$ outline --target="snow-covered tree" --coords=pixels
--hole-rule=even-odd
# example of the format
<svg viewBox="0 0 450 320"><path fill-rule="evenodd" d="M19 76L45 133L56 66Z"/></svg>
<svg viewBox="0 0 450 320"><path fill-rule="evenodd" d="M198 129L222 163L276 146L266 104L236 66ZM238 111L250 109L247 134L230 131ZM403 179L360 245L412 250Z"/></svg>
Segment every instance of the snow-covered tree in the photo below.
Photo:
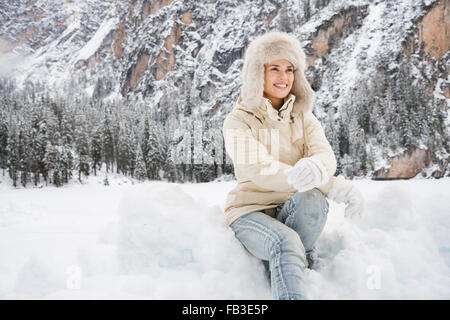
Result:
<svg viewBox="0 0 450 320"><path fill-rule="evenodd" d="M91 140L91 150L90 148L91 153L90 155L92 162L92 167L95 177L97 174L97 169L98 171L101 167L103 155L102 148L102 134L101 129L100 127L96 127L93 131L92 137Z"/></svg>
<svg viewBox="0 0 450 320"><path fill-rule="evenodd" d="M106 171L108 172L112 169L113 163L115 159L114 154L114 144L112 128L109 111L109 109L105 110L105 111L103 123L102 134L103 147L104 161L106 165Z"/></svg>
<svg viewBox="0 0 450 320"><path fill-rule="evenodd" d="M3 171L3 175L5 175L5 171L7 167L8 153L8 125L6 121L6 113L1 110L0 111L0 167Z"/></svg>
<svg viewBox="0 0 450 320"><path fill-rule="evenodd" d="M17 134L14 130L14 129L10 131L8 138L8 159L7 166L9 174L10 177L13 183L13 186L16 187L17 183L20 166L19 143Z"/></svg>
<svg viewBox="0 0 450 320"><path fill-rule="evenodd" d="M136 148L135 169L134 174L135 178L141 181L145 180L147 177L147 173L143 157L142 150L141 146L138 146L138 148Z"/></svg>

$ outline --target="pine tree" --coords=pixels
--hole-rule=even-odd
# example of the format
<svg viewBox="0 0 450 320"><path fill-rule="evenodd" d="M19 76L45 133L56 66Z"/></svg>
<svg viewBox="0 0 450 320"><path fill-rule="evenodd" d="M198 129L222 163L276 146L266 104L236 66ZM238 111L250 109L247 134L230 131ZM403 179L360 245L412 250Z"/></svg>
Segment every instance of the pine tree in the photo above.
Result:
<svg viewBox="0 0 450 320"><path fill-rule="evenodd" d="M349 155L352 160L353 158L353 170L352 174L357 174L362 167L366 168L366 164L365 145L364 130L360 128L358 123L358 119L355 116L351 118L349 128Z"/></svg>
<svg viewBox="0 0 450 320"><path fill-rule="evenodd" d="M100 128L99 127L94 130L91 141L91 152L90 156L92 160L92 168L94 172L95 177L97 174L97 170L100 170L102 163L103 152L102 151L102 133Z"/></svg>
<svg viewBox="0 0 450 320"><path fill-rule="evenodd" d="M155 180L160 180L159 171L162 169L164 161L164 156L162 152L161 143L160 137L157 135L163 131L160 130L155 122L151 122L150 127L148 140L147 163L147 174L150 179Z"/></svg>
<svg viewBox="0 0 450 320"><path fill-rule="evenodd" d="M87 132L87 130L82 123L77 127L76 138L76 151L78 155L78 163L75 165L78 170L78 178L80 182L82 182L81 175L89 176L91 159L90 158L90 153L89 138Z"/></svg>
<svg viewBox="0 0 450 320"><path fill-rule="evenodd" d="M358 121L359 127L363 129L366 134L371 134L371 112L372 98L370 97L369 90L366 83L364 81L359 89L357 100L352 104L355 108L354 116L358 117Z"/></svg>
<svg viewBox="0 0 450 320"><path fill-rule="evenodd" d="M144 162L148 178L151 178L150 166L149 162L148 157L150 150L150 144L149 146L150 140L150 125L147 116L145 116L144 124L144 128L141 146L141 151L143 156L143 160Z"/></svg>
<svg viewBox="0 0 450 320"><path fill-rule="evenodd" d="M8 140L8 161L7 166L10 178L12 179L13 185L15 187L17 187L17 183L20 164L19 150L19 146L18 139L16 132L15 133L14 128L9 135Z"/></svg>
<svg viewBox="0 0 450 320"><path fill-rule="evenodd" d="M371 172L372 171L375 169L375 161L376 157L375 152L371 144L369 147L369 152L367 156L367 160L368 168Z"/></svg>
<svg viewBox="0 0 450 320"><path fill-rule="evenodd" d="M217 176L222 174L223 144L223 140L221 130L217 129L218 125L211 121L213 124L201 117L198 121L193 123L198 123L194 130L194 144L199 150L195 150L194 163L195 177L196 181L207 182L214 180ZM196 135L202 136L195 138ZM196 131L200 131L200 133L195 133ZM197 145L200 145L200 149Z"/></svg>
<svg viewBox="0 0 450 320"><path fill-rule="evenodd" d="M116 114L112 120L112 128L113 148L113 165L115 165L116 173L120 173L117 166L119 137L120 127L120 122ZM114 170L112 167L112 171Z"/></svg>
<svg viewBox="0 0 450 320"><path fill-rule="evenodd" d="M36 160L36 168L34 168L35 176L35 186L39 181L39 177L41 173L45 182L47 182L48 176L47 166L45 162L47 149L47 144L50 143L48 135L47 126L46 122L41 119L37 120L37 133L34 140L33 151L34 149L34 157Z"/></svg>
<svg viewBox="0 0 450 320"><path fill-rule="evenodd" d="M109 172L113 165L114 159L114 142L111 122L109 114L109 110L108 108L105 112L102 131L103 149L104 159L106 166L106 172Z"/></svg>
<svg viewBox="0 0 450 320"><path fill-rule="evenodd" d="M52 182L56 187L60 187L63 183L62 179L61 166L62 168L61 157L61 147L59 146L55 146L54 151L54 167L52 171Z"/></svg>
<svg viewBox="0 0 450 320"><path fill-rule="evenodd" d="M5 175L5 171L7 167L8 153L8 125L6 121L6 114L2 112L0 112L0 167L3 171L3 175Z"/></svg>
<svg viewBox="0 0 450 320"><path fill-rule="evenodd" d="M334 154L339 155L339 141L337 132L337 128L335 120L335 116L333 108L329 108L327 114L327 121L325 126L324 127L324 131L327 138L334 152Z"/></svg>
<svg viewBox="0 0 450 320"><path fill-rule="evenodd" d="M130 164L131 160L130 155L130 143L129 139L130 135L130 131L124 123L120 128L119 138L118 145L118 153L117 166L120 172L126 175L130 173Z"/></svg>
<svg viewBox="0 0 450 320"><path fill-rule="evenodd" d="M34 109L31 115L31 123L30 127L31 135L30 147L31 165L31 172L33 175L33 180L35 185L37 186L39 179L40 174L39 171L39 164L38 149L37 145L39 129L39 121L40 123L39 113Z"/></svg>
<svg viewBox="0 0 450 320"><path fill-rule="evenodd" d="M177 166L174 161L171 154L169 153L165 153L168 154L168 157L166 157L166 160L164 164L164 168L165 176L169 182L177 182L178 180L178 175L177 170L178 172Z"/></svg>
<svg viewBox="0 0 450 320"><path fill-rule="evenodd" d="M138 146L137 149L135 162L136 166L135 171L135 178L139 180L140 181L144 181L147 177L147 173L144 162L141 146Z"/></svg>
<svg viewBox="0 0 450 320"><path fill-rule="evenodd" d="M409 87L406 82L405 78L401 77L397 80L397 86L394 92L394 99L396 103L396 107L394 113L394 117L393 122L399 134L400 139L399 144L401 146L406 146L411 144L411 129L409 125L409 112L407 103L408 99L409 91Z"/></svg>
<svg viewBox="0 0 450 320"><path fill-rule="evenodd" d="M192 181L192 143L191 132L187 130L185 124L178 124L178 127L174 130L172 139L170 140L169 145L171 146L170 151L170 161L174 163L177 169L177 181Z"/></svg>
<svg viewBox="0 0 450 320"><path fill-rule="evenodd" d="M62 145L68 148L72 148L73 146L74 139L73 134L75 131L74 125L73 124L70 120L66 110L63 110L61 117L60 131L60 135L62 140Z"/></svg>
<svg viewBox="0 0 450 320"><path fill-rule="evenodd" d="M193 164L192 168L193 174L193 178L195 182L205 182L209 174L207 167L209 166L207 163L203 162L204 158L204 149L205 143L203 135L203 119L200 117L196 117L192 123L193 125ZM206 156L204 160L209 160Z"/></svg>
<svg viewBox="0 0 450 320"><path fill-rule="evenodd" d="M311 7L310 0L305 0L304 3L304 18L307 20L309 20L311 16Z"/></svg>
<svg viewBox="0 0 450 320"><path fill-rule="evenodd" d="M129 174L133 177L135 177L135 175L137 163L136 164L137 158L137 152L139 148L139 144L136 132L131 128L130 127L129 147ZM146 168L145 171L146 173Z"/></svg>
<svg viewBox="0 0 450 320"><path fill-rule="evenodd" d="M53 171L55 168L55 162L56 158L55 149L53 145L48 140L45 149L44 162L43 160L44 168L44 178L46 182L51 184L52 182L51 178L49 178L53 176Z"/></svg>
<svg viewBox="0 0 450 320"><path fill-rule="evenodd" d="M61 176L61 182L64 183L68 183L72 177L72 172L74 165L74 157L73 157L71 149L66 146L63 146L61 152L60 158L61 170L60 168Z"/></svg>
<svg viewBox="0 0 450 320"><path fill-rule="evenodd" d="M30 162L31 158L30 150L29 138L27 134L29 131L25 126L21 126L19 130L18 142L19 148L19 164L20 178L22 186L25 187L29 181L29 175L31 171L31 166Z"/></svg>
<svg viewBox="0 0 450 320"><path fill-rule="evenodd" d="M340 157L343 157L344 155L349 153L349 141L348 126L346 125L345 124L343 119L341 118L338 123L338 132L337 132L339 144L339 151Z"/></svg>
<svg viewBox="0 0 450 320"><path fill-rule="evenodd" d="M206 142L205 151L207 155L211 155L213 159L213 164L214 166L213 171L213 175L210 179L210 181L223 174L223 162L224 154L223 156L224 145L223 147L224 142L222 133L221 124L216 119L209 124L207 122L205 134L206 133L208 134L203 136L207 138Z"/></svg>
<svg viewBox="0 0 450 320"><path fill-rule="evenodd" d="M423 137L427 134L427 119L426 114L432 107L430 103L430 99L427 94L427 84L423 82L420 82L415 85L412 85L411 99L409 103L413 106L410 110L410 125L412 130L412 134L414 138L414 144L419 146Z"/></svg>

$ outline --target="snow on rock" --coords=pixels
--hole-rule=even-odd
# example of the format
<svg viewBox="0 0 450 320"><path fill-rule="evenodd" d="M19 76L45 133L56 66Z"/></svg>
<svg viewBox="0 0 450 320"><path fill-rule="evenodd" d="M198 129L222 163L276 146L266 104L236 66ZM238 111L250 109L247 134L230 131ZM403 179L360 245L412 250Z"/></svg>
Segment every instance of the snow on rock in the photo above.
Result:
<svg viewBox="0 0 450 320"><path fill-rule="evenodd" d="M85 60L91 57L97 50L100 46L106 35L116 26L118 22L118 18L111 18L102 23L102 24L94 35L78 53L77 58L76 56L75 62L79 60Z"/></svg>

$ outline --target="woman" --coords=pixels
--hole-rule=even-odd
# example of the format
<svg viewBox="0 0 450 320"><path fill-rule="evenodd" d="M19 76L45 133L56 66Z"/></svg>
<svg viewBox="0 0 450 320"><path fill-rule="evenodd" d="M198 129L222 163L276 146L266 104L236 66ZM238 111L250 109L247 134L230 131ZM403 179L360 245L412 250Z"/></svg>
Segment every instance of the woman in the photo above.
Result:
<svg viewBox="0 0 450 320"><path fill-rule="evenodd" d="M313 246L323 229L326 221L329 205L326 197L334 201L347 203L346 216L361 214L363 207L363 200L358 190L341 176L333 177L336 170L336 158L319 122L312 112L314 93L304 75L306 65L304 53L297 39L286 33L272 32L255 39L246 50L243 71L243 83L239 99L231 113L227 115L223 127L226 151L232 160L238 184L227 196L225 211L227 221L237 237L248 251L266 263L270 269L272 293L275 299L306 299L304 276L307 263L313 252Z"/></svg>

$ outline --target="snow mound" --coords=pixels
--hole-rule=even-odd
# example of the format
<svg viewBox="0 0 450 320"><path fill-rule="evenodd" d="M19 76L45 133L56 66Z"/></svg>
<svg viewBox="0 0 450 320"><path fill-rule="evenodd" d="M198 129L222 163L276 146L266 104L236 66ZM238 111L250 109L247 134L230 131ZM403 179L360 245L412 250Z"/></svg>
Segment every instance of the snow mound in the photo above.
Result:
<svg viewBox="0 0 450 320"><path fill-rule="evenodd" d="M327 224L317 244L321 264L319 269L308 273L308 291L311 299L440 299L450 297L450 284L448 256L445 252L449 245L448 229L449 225L448 213L444 208L447 195L435 192L424 193L424 187L417 183L399 181L393 182L372 183L355 181L355 183L363 193L366 203L365 213L362 219L351 220L344 218L344 206L331 202ZM436 191L440 188L433 186ZM434 199L429 197L433 193Z"/></svg>
<svg viewBox="0 0 450 320"><path fill-rule="evenodd" d="M151 283L151 294L158 299L168 298L172 299L183 298L221 299L232 293L228 298L235 299L271 299L269 283L265 275L262 263L245 251L225 222L222 211L218 205L209 206L193 198L178 185L165 183L144 184L145 183L124 194L119 208L120 220L118 248L119 269L122 274L150 275L147 281ZM259 292L259 296L248 297L248 287L256 288L253 292Z"/></svg>
<svg viewBox="0 0 450 320"><path fill-rule="evenodd" d="M39 298L57 290L63 289L64 279L62 276L54 272L49 265L36 256L31 256L21 268L15 283L15 292L26 298Z"/></svg>
<svg viewBox="0 0 450 320"><path fill-rule="evenodd" d="M75 184L61 188L1 188L5 201L0 201L0 299L271 299L270 281L266 275L262 262L246 251L226 223L223 211L225 196L235 185L236 181L189 184L175 184L151 181L140 184L118 184L113 182L108 187L97 183ZM422 179L402 181L373 181L365 179L353 181L365 198L367 208L361 220L351 220L344 217L345 205L331 202L326 225L316 244L319 260L315 269L306 271L307 296L311 299L450 299L450 223L448 207L450 178L436 180Z"/></svg>

